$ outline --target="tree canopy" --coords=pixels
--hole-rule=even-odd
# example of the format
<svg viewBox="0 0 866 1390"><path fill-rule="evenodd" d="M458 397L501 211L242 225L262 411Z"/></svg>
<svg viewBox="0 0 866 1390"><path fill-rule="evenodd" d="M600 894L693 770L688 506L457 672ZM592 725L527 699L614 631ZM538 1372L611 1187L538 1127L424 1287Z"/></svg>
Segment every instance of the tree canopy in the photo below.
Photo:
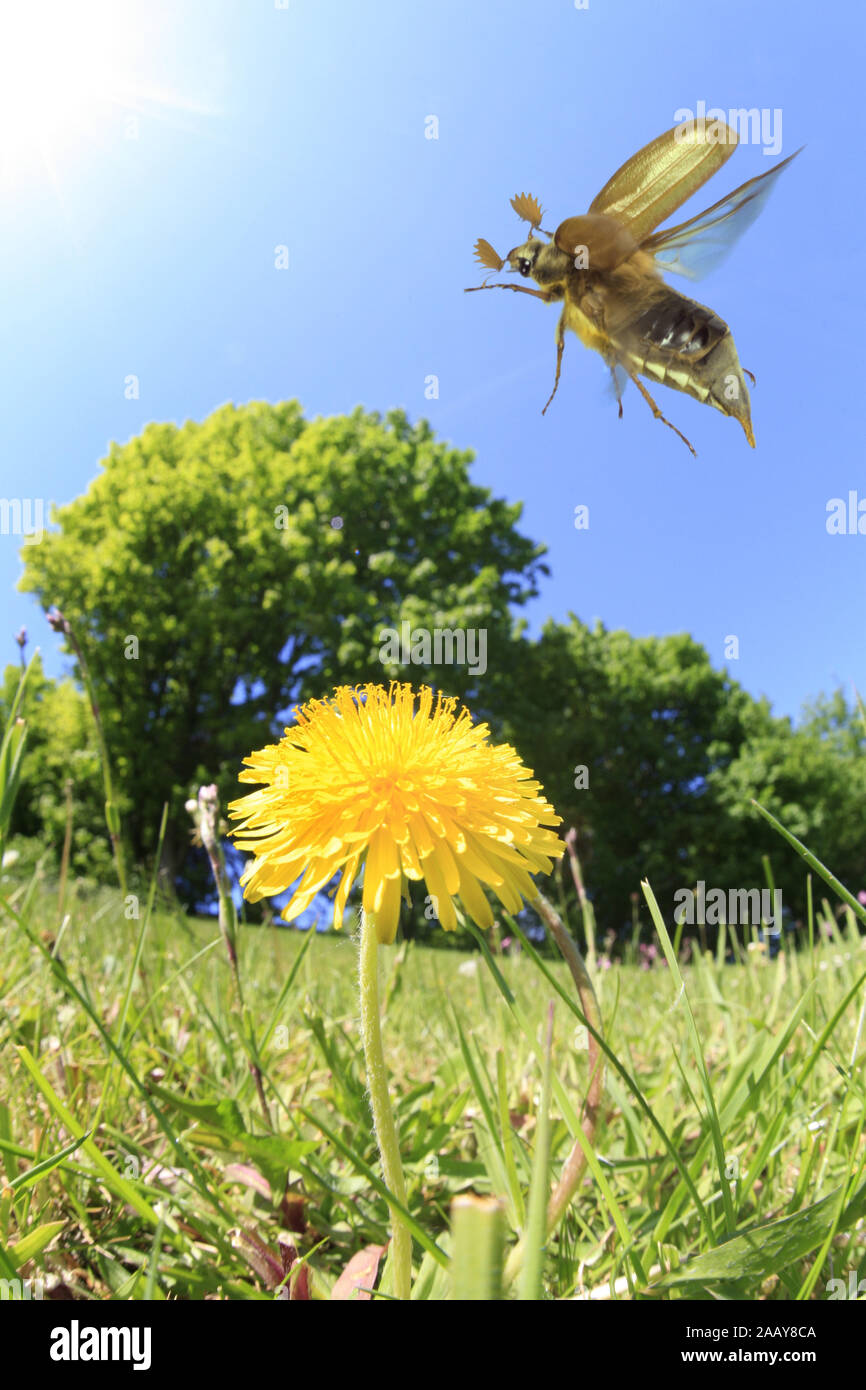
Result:
<svg viewBox="0 0 866 1390"><path fill-rule="evenodd" d="M592 630L572 614L567 624L547 623L537 643L527 642L519 664L526 677L511 690L509 728L565 821L578 829L578 847L599 920L617 928L630 918L630 896L647 877L661 905L672 911L674 891L704 882L720 886L765 887L763 855L769 856L786 904L795 916L805 913L805 865L752 807L757 799L855 889L866 884L866 846L862 811L866 764L862 721L839 694L817 704L800 727L772 715L766 701L753 699L726 671L713 668L707 650L687 635L639 638L597 625Z"/></svg>
<svg viewBox="0 0 866 1390"><path fill-rule="evenodd" d="M96 881L112 873L112 859L105 831L103 787L91 711L85 697L70 678L54 681L45 675L40 655L36 654L30 669L19 714L25 720L27 732L13 822L15 834L40 842L42 848L52 852L56 868L69 824L71 870L80 877ZM17 665L7 666L0 691L0 727L5 723L21 679L21 668Z"/></svg>

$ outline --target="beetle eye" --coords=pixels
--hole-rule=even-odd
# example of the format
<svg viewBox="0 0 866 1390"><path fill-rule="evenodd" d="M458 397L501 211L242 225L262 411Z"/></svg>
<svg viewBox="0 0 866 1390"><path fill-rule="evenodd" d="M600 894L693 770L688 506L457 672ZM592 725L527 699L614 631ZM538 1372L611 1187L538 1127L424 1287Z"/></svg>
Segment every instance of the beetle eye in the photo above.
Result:
<svg viewBox="0 0 866 1390"><path fill-rule="evenodd" d="M521 258L518 262L518 272L524 277L528 277L531 267L531 263L529 259L525 258Z"/></svg>

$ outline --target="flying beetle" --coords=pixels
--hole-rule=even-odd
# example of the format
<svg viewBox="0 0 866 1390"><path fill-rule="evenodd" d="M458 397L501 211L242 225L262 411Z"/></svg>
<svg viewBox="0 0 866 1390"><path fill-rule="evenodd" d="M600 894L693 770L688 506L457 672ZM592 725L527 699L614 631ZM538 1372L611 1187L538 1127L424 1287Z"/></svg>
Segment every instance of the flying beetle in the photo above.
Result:
<svg viewBox="0 0 866 1390"><path fill-rule="evenodd" d="M779 175L799 150L694 217L662 231L654 230L721 168L739 143L736 131L721 121L688 122L661 135L632 156L609 180L583 216L568 217L552 235L541 227L543 212L536 197L522 193L511 199L511 207L530 227L529 238L502 259L484 238L475 242L475 258L489 270L509 270L534 280L540 289L489 281L470 289L502 288L531 295L546 303L563 303L556 335L557 354L554 387L542 413L546 413L559 385L566 328L573 330L585 345L599 352L609 367L622 418L622 390L631 379L658 419L670 427L695 455L693 445L662 413L638 377L642 375L689 395L740 421L750 447L754 445L749 393L730 329L714 311L672 289L661 277L665 271L696 278L719 263L758 214Z"/></svg>

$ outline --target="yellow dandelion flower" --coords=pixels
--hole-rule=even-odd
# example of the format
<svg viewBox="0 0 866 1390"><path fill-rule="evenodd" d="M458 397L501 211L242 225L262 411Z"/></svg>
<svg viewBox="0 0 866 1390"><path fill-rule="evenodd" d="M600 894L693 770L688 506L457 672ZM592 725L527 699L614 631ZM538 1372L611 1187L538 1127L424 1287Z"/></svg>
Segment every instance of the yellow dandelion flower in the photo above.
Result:
<svg viewBox="0 0 866 1390"><path fill-rule="evenodd" d="M456 928L455 898L478 926L490 926L494 916L481 885L487 885L511 913L536 896L530 873L549 873L565 846L550 828L561 823L512 746L490 744L487 724L474 725L465 708L455 714L456 700L395 682L389 686L338 687L332 699L314 700L295 711L296 722L279 741L248 756L239 780L264 785L230 804L230 815L243 823L233 833L237 846L256 855L241 879L246 898L253 900L282 893L302 875L282 916L288 922L304 911L339 872L333 923L339 929L351 885L364 867L363 909L375 922L380 943L393 941L406 880L425 881L438 919L447 931Z"/></svg>

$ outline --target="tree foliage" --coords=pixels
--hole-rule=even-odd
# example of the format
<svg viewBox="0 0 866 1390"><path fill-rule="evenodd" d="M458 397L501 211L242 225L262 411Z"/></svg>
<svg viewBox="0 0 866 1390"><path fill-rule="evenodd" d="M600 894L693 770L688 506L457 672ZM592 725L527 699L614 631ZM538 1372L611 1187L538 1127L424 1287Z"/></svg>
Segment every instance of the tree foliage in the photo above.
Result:
<svg viewBox="0 0 866 1390"><path fill-rule="evenodd" d="M98 880L111 872L111 857L105 830L103 789L91 712L86 700L70 678L55 681L45 675L40 657L37 653L29 673L19 714L27 726L19 789L11 824L12 833L39 842L58 864L68 826L70 830L70 872L87 880ZM18 665L7 666L0 692L0 728L13 704L22 673Z"/></svg>
<svg viewBox="0 0 866 1390"><path fill-rule="evenodd" d="M510 722L511 735L542 780L559 813L578 830L578 847L600 924L617 929L630 918L630 897L648 877L660 903L672 911L676 889L692 887L702 878L709 887L765 887L763 856L768 855L785 903L796 916L805 911L805 871L802 862L754 810L750 800L757 799L856 889L866 883L866 843L862 811L866 760L863 756L863 733L841 696L820 704L800 728L772 715L766 701L751 698L726 672L713 668L706 650L687 635L639 638L598 625L592 630L572 615L567 624L548 623L537 643L526 642L520 664L526 680L514 688Z"/></svg>
<svg viewBox="0 0 866 1390"><path fill-rule="evenodd" d="M866 732L859 712L849 707L840 691L817 702L795 729L787 719L772 718L764 706L747 712L745 738L730 765L713 773L712 790L726 832L718 850L720 882L742 883L742 867L764 854L770 858L783 898L795 916L802 917L806 909L803 862L753 810L751 802L757 800L855 892L866 888Z"/></svg>

